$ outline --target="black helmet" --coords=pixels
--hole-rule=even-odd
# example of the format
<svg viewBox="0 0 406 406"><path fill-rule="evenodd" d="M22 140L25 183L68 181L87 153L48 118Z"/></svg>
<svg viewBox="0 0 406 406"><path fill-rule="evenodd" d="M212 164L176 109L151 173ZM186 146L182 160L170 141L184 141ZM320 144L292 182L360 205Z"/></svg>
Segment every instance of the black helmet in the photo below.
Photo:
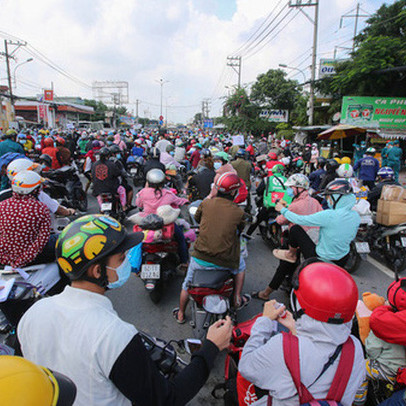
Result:
<svg viewBox="0 0 406 406"><path fill-rule="evenodd" d="M212 155L210 150L206 148L205 148L201 150L200 155L203 158L211 157L211 155Z"/></svg>
<svg viewBox="0 0 406 406"><path fill-rule="evenodd" d="M150 157L154 159L159 159L160 157L160 153L161 153L159 149L155 147L153 147L149 152Z"/></svg>
<svg viewBox="0 0 406 406"><path fill-rule="evenodd" d="M46 154L42 154L39 159L41 161L45 162L46 166L50 168L52 165L52 157L50 155Z"/></svg>
<svg viewBox="0 0 406 406"><path fill-rule="evenodd" d="M336 170L339 166L339 163L334 159L328 159L326 165L326 169L328 172L332 172Z"/></svg>
<svg viewBox="0 0 406 406"><path fill-rule="evenodd" d="M337 179L332 181L327 185L322 194L327 197L329 194L332 198L334 205L333 203L333 207L335 210L337 204L340 200L342 196L347 195L354 193L352 185L345 179ZM339 195L339 197L335 199L334 195Z"/></svg>
<svg viewBox="0 0 406 406"><path fill-rule="evenodd" d="M327 159L324 157L318 157L317 160L318 164L321 165L325 165L327 163Z"/></svg>
<svg viewBox="0 0 406 406"><path fill-rule="evenodd" d="M108 147L104 147L100 149L99 152L100 157L107 158L110 156L110 151Z"/></svg>
<svg viewBox="0 0 406 406"><path fill-rule="evenodd" d="M118 221L111 217L98 214L88 215L79 218L64 228L56 243L56 256L57 262L60 268L71 281L79 279L85 279L84 275L90 265L100 262L101 259L114 254L126 251L143 240L143 233L138 233L128 234L125 229ZM105 274L101 281L87 279L104 287L108 284L106 275Z"/></svg>
<svg viewBox="0 0 406 406"><path fill-rule="evenodd" d="M109 149L112 154L120 153L121 151L120 147L116 144L114 144L110 146Z"/></svg>

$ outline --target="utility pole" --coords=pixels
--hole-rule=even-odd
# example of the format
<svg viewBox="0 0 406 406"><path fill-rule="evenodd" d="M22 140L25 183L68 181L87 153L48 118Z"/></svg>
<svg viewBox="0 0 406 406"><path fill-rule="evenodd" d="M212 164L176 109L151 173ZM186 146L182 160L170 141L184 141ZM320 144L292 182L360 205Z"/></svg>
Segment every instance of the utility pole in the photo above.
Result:
<svg viewBox="0 0 406 406"><path fill-rule="evenodd" d="M161 89L160 98L160 116L162 116L163 110L163 88L164 84L170 82L166 80L165 80L161 78L161 79L155 81L160 84Z"/></svg>
<svg viewBox="0 0 406 406"><path fill-rule="evenodd" d="M355 18L354 30L353 39L352 52L354 52L355 48L355 39L357 35L358 23L359 18L362 17L367 18L365 17L370 17L370 14L369 14L360 8L360 3L357 3L357 5L356 9L351 10L350 12L341 16L340 23L340 30L342 27L344 18ZM360 14L360 10L363 12L367 14ZM354 12L355 10L355 14L349 14Z"/></svg>
<svg viewBox="0 0 406 406"><path fill-rule="evenodd" d="M140 102L137 98L136 103L136 117L138 120L139 105Z"/></svg>
<svg viewBox="0 0 406 406"><path fill-rule="evenodd" d="M312 23L314 27L313 34L312 60L311 73L310 87L309 104L308 117L309 115L308 124L313 126L314 120L314 109L315 87L314 88L315 80L316 65L317 55L317 44L318 28L319 6L319 0L289 0L289 7L299 8L299 9ZM301 9L305 7L315 7L314 19L312 19Z"/></svg>
<svg viewBox="0 0 406 406"><path fill-rule="evenodd" d="M227 66L229 66L237 73L238 77L238 90L241 86L241 77L242 61L242 57L240 56L235 57L229 56L227 58Z"/></svg>
<svg viewBox="0 0 406 406"><path fill-rule="evenodd" d="M202 114L201 112L202 118L202 128L204 125L204 120L207 118L209 118L210 107L209 106L209 99L204 99L202 102Z"/></svg>

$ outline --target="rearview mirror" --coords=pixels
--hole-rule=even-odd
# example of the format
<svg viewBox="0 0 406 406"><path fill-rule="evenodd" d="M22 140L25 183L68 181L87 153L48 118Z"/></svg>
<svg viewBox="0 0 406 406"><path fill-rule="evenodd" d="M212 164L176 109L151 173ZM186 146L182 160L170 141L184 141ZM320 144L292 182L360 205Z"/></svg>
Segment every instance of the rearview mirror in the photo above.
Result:
<svg viewBox="0 0 406 406"><path fill-rule="evenodd" d="M184 346L187 353L191 355L197 351L202 347L202 341L198 339L190 338L184 340Z"/></svg>

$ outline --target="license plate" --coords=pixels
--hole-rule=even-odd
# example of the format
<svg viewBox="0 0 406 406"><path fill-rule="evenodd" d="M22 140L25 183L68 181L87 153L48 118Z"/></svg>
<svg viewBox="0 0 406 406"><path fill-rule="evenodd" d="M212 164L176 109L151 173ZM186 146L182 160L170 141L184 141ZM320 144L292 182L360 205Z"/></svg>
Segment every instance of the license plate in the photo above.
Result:
<svg viewBox="0 0 406 406"><path fill-rule="evenodd" d="M406 247L406 237L401 237L401 243L403 247Z"/></svg>
<svg viewBox="0 0 406 406"><path fill-rule="evenodd" d="M131 168L130 171L131 174L137 174L138 170L137 168Z"/></svg>
<svg viewBox="0 0 406 406"><path fill-rule="evenodd" d="M112 210L112 203L102 203L101 206L101 210L104 211L108 211Z"/></svg>
<svg viewBox="0 0 406 406"><path fill-rule="evenodd" d="M357 253L362 254L366 254L370 253L370 249L369 244L368 242L356 242L355 244Z"/></svg>
<svg viewBox="0 0 406 406"><path fill-rule="evenodd" d="M158 264L143 264L141 268L141 279L159 279L160 277L160 265Z"/></svg>

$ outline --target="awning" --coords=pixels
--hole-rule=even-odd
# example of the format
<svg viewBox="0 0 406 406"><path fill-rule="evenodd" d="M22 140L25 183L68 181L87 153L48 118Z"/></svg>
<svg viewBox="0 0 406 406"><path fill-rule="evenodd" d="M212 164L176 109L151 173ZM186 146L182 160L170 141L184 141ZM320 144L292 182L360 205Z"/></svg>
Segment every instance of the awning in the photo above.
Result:
<svg viewBox="0 0 406 406"><path fill-rule="evenodd" d="M353 136L365 134L368 131L364 128L345 124L339 124L324 131L318 135L318 139L323 140L334 140L341 139Z"/></svg>

